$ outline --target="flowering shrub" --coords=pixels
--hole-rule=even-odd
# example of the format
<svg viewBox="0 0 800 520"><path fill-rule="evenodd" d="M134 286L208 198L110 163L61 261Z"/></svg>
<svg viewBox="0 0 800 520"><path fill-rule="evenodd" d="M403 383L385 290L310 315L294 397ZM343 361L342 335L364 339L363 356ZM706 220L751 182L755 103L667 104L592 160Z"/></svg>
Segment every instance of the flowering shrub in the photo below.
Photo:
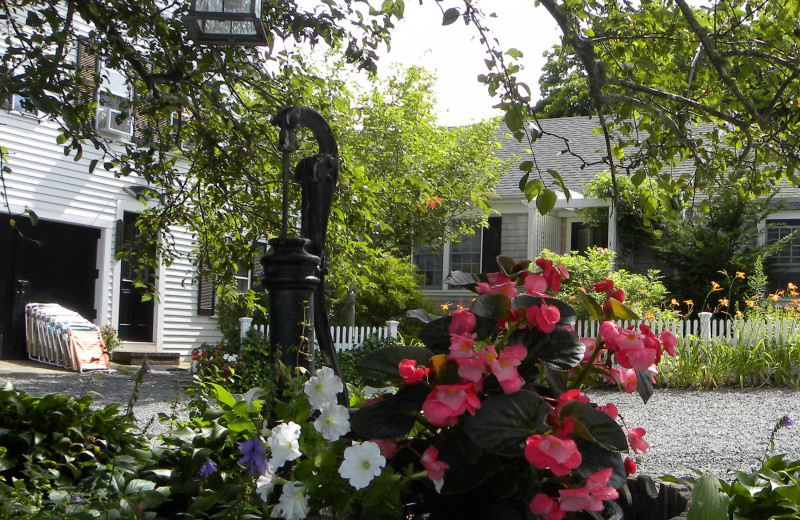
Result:
<svg viewBox="0 0 800 520"><path fill-rule="evenodd" d="M582 391L592 374L620 383L627 392L637 391L646 402L653 390L653 373L663 351L674 355L676 339L669 331L656 336L644 324L637 330L619 328L614 319L636 319L636 315L622 303L625 295L608 279L592 286L600 301L587 292L580 297L588 314L604 322L599 339L578 338L572 329L578 314L572 307L554 298L568 274L564 266L542 258L534 264L499 257L500 272L477 275L453 272L446 283L472 289L477 295L468 309L462 308L443 318L423 312L410 313L425 323L420 338L427 348L391 347L368 354L357 367L363 380L374 386L397 385L397 392L351 413L351 428L359 436L391 448L386 467L414 475L425 474L428 478L409 482L408 497L434 518L484 518L497 514L507 518L528 518L531 513L547 520L558 520L571 511L588 511L596 517L615 507L612 503L635 466L631 458L623 462L621 454L630 448L636 453L648 449L644 429L619 425L617 408L611 403L598 407Z"/></svg>
<svg viewBox="0 0 800 520"><path fill-rule="evenodd" d="M194 380L200 383L218 383L234 393L243 393L254 387L267 387L274 378L275 370L269 356L265 355L268 348L268 340L257 330L251 329L244 338L227 342L223 341L214 345L204 344L200 347L192 351L192 358L191 367Z"/></svg>

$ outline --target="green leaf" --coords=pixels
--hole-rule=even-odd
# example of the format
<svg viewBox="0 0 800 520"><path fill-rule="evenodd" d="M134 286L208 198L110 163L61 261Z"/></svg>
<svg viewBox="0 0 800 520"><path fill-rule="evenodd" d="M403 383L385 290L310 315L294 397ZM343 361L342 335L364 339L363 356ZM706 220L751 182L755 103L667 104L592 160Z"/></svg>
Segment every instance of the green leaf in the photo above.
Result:
<svg viewBox="0 0 800 520"><path fill-rule="evenodd" d="M519 181L518 185L520 192L524 192L530 176L530 173L524 173L526 174L522 175ZM532 199L528 199L529 201Z"/></svg>
<svg viewBox="0 0 800 520"><path fill-rule="evenodd" d="M470 307L471 312L477 316L493 319L498 319L507 316L511 306L510 300L505 296L501 294L482 294L477 297Z"/></svg>
<svg viewBox="0 0 800 520"><path fill-rule="evenodd" d="M543 188L543 183L539 180L534 180L527 183L524 188L524 192L528 203L538 196L539 196Z"/></svg>
<svg viewBox="0 0 800 520"><path fill-rule="evenodd" d="M598 471L611 467L612 469L612 476L608 482L608 486L618 489L625 484L626 475L622 457L619 452L609 450L591 442L579 437L574 438L582 457L581 465L577 469L578 473L585 478Z"/></svg>
<svg viewBox="0 0 800 520"><path fill-rule="evenodd" d="M517 456L521 455L524 449L526 439L531 435L546 430L544 420L550 408L536 392L524 390L510 394L502 394L484 401L480 409L464 423L464 430L477 445L486 450L500 455Z"/></svg>
<svg viewBox="0 0 800 520"><path fill-rule="evenodd" d="M423 403L431 390L425 384L403 386L394 394L382 400L371 403L351 413L350 422L352 430L358 435L367 439L381 439L392 438L406 435L413 428Z"/></svg>
<svg viewBox="0 0 800 520"><path fill-rule="evenodd" d="M418 347L397 346L378 349L369 353L360 360L356 366L356 370L360 377L369 385L379 387L403 384L403 380L398 371L398 364L405 359L414 359L418 365L428 365L433 354L430 350Z"/></svg>
<svg viewBox="0 0 800 520"><path fill-rule="evenodd" d="M29 216L32 225L34 226L38 225L39 220L37 215L33 210L29 209L25 209L24 212L25 213Z"/></svg>
<svg viewBox="0 0 800 520"><path fill-rule="evenodd" d="M444 12L443 16L442 25L445 26L449 25L455 22L459 18L460 14L458 8L449 8Z"/></svg>
<svg viewBox="0 0 800 520"><path fill-rule="evenodd" d="M428 323L433 320L441 318L441 316L432 315L427 311L423 309L415 309L406 312L406 317L419 320L423 323Z"/></svg>
<svg viewBox="0 0 800 520"><path fill-rule="evenodd" d="M429 349L435 353L449 353L450 341L450 334L448 329L452 320L450 316L446 316L435 319L425 324L420 332L419 338L425 345Z"/></svg>
<svg viewBox="0 0 800 520"><path fill-rule="evenodd" d="M222 404L226 405L231 408L235 407L236 401L232 394L226 389L220 385L215 383L211 383L212 388L215 390L217 400Z"/></svg>
<svg viewBox="0 0 800 520"><path fill-rule="evenodd" d="M642 370L640 371L636 371L637 379L637 391L645 404L647 402L654 392L652 380L652 374L647 370Z"/></svg>
<svg viewBox="0 0 800 520"><path fill-rule="evenodd" d="M439 451L439 460L446 461L450 467L445 471L442 495L449 495L462 494L483 484L496 467L493 460L478 446L471 439L462 429L451 429L443 431L436 445Z"/></svg>
<svg viewBox="0 0 800 520"><path fill-rule="evenodd" d="M599 303L595 299L594 297L582 291L577 291L578 297L582 304L589 314L593 319L598 320L602 319L603 314L603 310Z"/></svg>
<svg viewBox="0 0 800 520"><path fill-rule="evenodd" d="M533 161L527 160L528 161L524 161L519 165L519 169L524 172L531 172L534 164Z"/></svg>
<svg viewBox="0 0 800 520"><path fill-rule="evenodd" d="M146 491L150 491L155 489L155 483L147 480L139 479L134 479L129 482L125 488L125 494L132 494Z"/></svg>
<svg viewBox="0 0 800 520"><path fill-rule="evenodd" d="M475 283L487 281L486 277L478 274L470 273L465 273L461 271L453 271L445 278L444 283L448 284L455 287L463 287L474 291Z"/></svg>
<svg viewBox="0 0 800 520"><path fill-rule="evenodd" d="M638 320L639 316L632 310L627 306L621 302L613 298L609 298L610 303L612 311L612 319L627 320Z"/></svg>
<svg viewBox="0 0 800 520"><path fill-rule="evenodd" d="M728 511L729 499L722 493L720 483L716 477L709 473L704 473L692 491L692 501L687 516L687 520L716 520L728 518Z"/></svg>
<svg viewBox="0 0 800 520"><path fill-rule="evenodd" d="M528 350L528 355L522 364L521 374L526 370L530 370L530 365L540 360L556 368L564 370L577 366L581 362L586 348L575 335L564 329L557 327L552 333L543 333L537 330L518 330L509 335L508 344L524 344Z"/></svg>
<svg viewBox="0 0 800 520"><path fill-rule="evenodd" d="M628 449L627 437L617 422L604 412L596 409L590 404L577 401L569 401L562 406L559 412L559 418L573 417L577 422L574 435L584 438L609 450L624 451Z"/></svg>
<svg viewBox="0 0 800 520"><path fill-rule="evenodd" d="M551 211L555 205L557 198L556 194L552 190L545 188L539 194L536 199L536 205L537 209L541 215L545 215Z"/></svg>

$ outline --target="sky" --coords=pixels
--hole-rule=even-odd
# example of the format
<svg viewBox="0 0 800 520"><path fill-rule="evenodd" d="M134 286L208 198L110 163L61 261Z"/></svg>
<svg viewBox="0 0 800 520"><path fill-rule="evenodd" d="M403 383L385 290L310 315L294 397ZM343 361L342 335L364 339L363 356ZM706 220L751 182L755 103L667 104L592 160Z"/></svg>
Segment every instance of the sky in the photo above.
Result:
<svg viewBox="0 0 800 520"><path fill-rule="evenodd" d="M501 112L491 107L498 102L489 95L485 86L477 81L477 76L488 72L484 60L487 56L474 26L464 24L461 19L448 26L441 26L442 16L440 8L431 0L406 0L404 19L397 23L392 38L391 51L382 53L379 63L379 74L388 72L390 64L419 65L436 74L438 78L436 90L438 123L450 126L462 125L498 116ZM559 31L556 23L543 6L534 7L534 0L482 0L477 3L485 13L497 12L497 18L487 18L486 24L500 43L500 49L516 48L524 53L521 62L525 68L517 77L530 86L535 101L539 96L538 81L544 61L542 54L559 41Z"/></svg>

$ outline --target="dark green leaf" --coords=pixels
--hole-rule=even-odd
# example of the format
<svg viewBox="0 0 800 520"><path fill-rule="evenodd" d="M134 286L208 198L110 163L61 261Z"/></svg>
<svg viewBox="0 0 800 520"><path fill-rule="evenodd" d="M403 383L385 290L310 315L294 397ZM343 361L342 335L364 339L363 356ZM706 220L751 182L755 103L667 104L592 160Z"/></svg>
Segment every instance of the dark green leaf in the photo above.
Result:
<svg viewBox="0 0 800 520"><path fill-rule="evenodd" d="M652 378L652 374L647 370L636 371L637 379L637 391L645 404L647 402L654 392Z"/></svg>
<svg viewBox="0 0 800 520"><path fill-rule="evenodd" d="M531 435L545 430L544 419L550 408L535 392L524 390L510 394L502 394L484 401L473 417L468 418L464 425L465 431L476 444L485 450L502 455L517 456L522 454L526 439Z"/></svg>
<svg viewBox="0 0 800 520"><path fill-rule="evenodd" d="M439 450L439 460L445 461L451 466L445 471L444 478L443 495L457 494L464 493L481 485L487 478L493 469L491 460L483 450L473 442L469 436L461 429L450 429L443 432L436 446Z"/></svg>
<svg viewBox="0 0 800 520"><path fill-rule="evenodd" d="M577 470L580 475L585 478L598 471L611 467L612 469L612 475L607 485L616 489L625 485L625 471L621 454L615 451L611 451L584 439L576 436L575 440L582 457L582 461Z"/></svg>
<svg viewBox="0 0 800 520"><path fill-rule="evenodd" d="M403 383L398 371L398 364L404 359L414 359L418 364L427 366L433 353L427 349L418 347L397 346L383 348L370 352L361 359L356 366L356 370L364 382L369 385L378 387L396 385Z"/></svg>
<svg viewBox="0 0 800 520"><path fill-rule="evenodd" d="M517 330L510 335L508 344L524 344L528 350L528 355L523 365L534 363L540 360L559 369L568 369L578 365L583 358L585 347L574 334L564 329L556 327L553 332L548 334L535 330Z"/></svg>
<svg viewBox="0 0 800 520"><path fill-rule="evenodd" d="M458 8L449 8L444 12L443 16L442 25L444 26L449 25L453 23L457 20L460 15Z"/></svg>
<svg viewBox="0 0 800 520"><path fill-rule="evenodd" d="M350 420L351 428L358 435L367 439L381 439L397 437L405 435L413 428L423 403L430 392L430 388L422 384L410 386L403 386L394 394L382 400L374 402L350 413Z"/></svg>
<svg viewBox="0 0 800 520"><path fill-rule="evenodd" d="M411 310L406 312L406 317L419 320L423 323L428 323L436 319L440 318L440 316L436 316L431 314L427 311L423 309L417 309Z"/></svg>
<svg viewBox="0 0 800 520"><path fill-rule="evenodd" d="M692 491L692 501L687 516L687 520L716 520L723 519L728 517L728 511L729 499L721 491L721 486L719 480L710 473L704 473Z"/></svg>
<svg viewBox="0 0 800 520"><path fill-rule="evenodd" d="M425 324L420 333L419 338L425 345L429 349L436 353L449 353L450 341L450 334L448 329L452 320L450 316L435 319Z"/></svg>
<svg viewBox="0 0 800 520"><path fill-rule="evenodd" d="M454 287L463 287L474 291L475 283L487 281L485 275L469 273L465 273L460 271L453 271L445 278L444 283L448 284Z"/></svg>
<svg viewBox="0 0 800 520"><path fill-rule="evenodd" d="M543 188L543 183L539 180L528 181L524 188L524 191L527 201L530 202L540 194Z"/></svg>
<svg viewBox="0 0 800 520"><path fill-rule="evenodd" d="M510 300L505 296L501 294L483 294L478 296L472 304L470 310L477 316L493 319L497 319L506 317L510 308Z"/></svg>
<svg viewBox="0 0 800 520"><path fill-rule="evenodd" d="M573 417L577 422L574 435L581 437L600 445L609 450L624 451L628 449L627 437L617 422L604 412L594 408L591 404L577 401L569 401L560 408L559 415L562 419L568 416Z"/></svg>

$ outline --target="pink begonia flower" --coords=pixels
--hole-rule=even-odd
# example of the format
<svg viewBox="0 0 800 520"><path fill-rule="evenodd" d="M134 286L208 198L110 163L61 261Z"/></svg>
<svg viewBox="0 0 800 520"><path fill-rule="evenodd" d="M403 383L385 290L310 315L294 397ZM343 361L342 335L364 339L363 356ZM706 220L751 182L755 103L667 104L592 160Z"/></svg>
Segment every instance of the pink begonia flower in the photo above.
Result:
<svg viewBox="0 0 800 520"><path fill-rule="evenodd" d="M438 460L438 448L431 446L424 451L421 458L421 461L427 473L428 478L433 481L441 480L443 479L445 470L451 466L448 463Z"/></svg>
<svg viewBox="0 0 800 520"><path fill-rule="evenodd" d="M635 454L640 452L644 454L651 445L642 439L646 432L643 428L635 428L628 431L627 436L628 442Z"/></svg>
<svg viewBox="0 0 800 520"><path fill-rule="evenodd" d="M512 394L520 390L524 384L522 377L517 374L513 377L501 380L498 380L505 394Z"/></svg>
<svg viewBox="0 0 800 520"><path fill-rule="evenodd" d="M518 295L517 284L514 282L509 281L509 282L493 285L486 282L480 282L476 283L475 290L478 294L501 294L505 296L510 300Z"/></svg>
<svg viewBox="0 0 800 520"><path fill-rule="evenodd" d="M589 403L590 401L589 397L584 394L580 389L574 388L562 393L558 398L559 402L559 407L568 402L573 401L577 401L585 403Z"/></svg>
<svg viewBox="0 0 800 520"><path fill-rule="evenodd" d="M381 454L385 459L390 460L397 448L397 444L390 439L370 439L370 441L378 445Z"/></svg>
<svg viewBox="0 0 800 520"><path fill-rule="evenodd" d="M589 358L590 360L596 349L596 338L580 338L581 343L583 343L586 348L584 354L582 362L588 362Z"/></svg>
<svg viewBox="0 0 800 520"><path fill-rule="evenodd" d="M429 372L431 369L423 366L418 368L416 360L410 359L405 359L398 363L399 374L405 383L413 385L420 383Z"/></svg>
<svg viewBox="0 0 800 520"><path fill-rule="evenodd" d="M467 309L461 309L450 314L451 321L448 327L448 331L451 335L454 334L459 335L473 332L476 325L476 317Z"/></svg>
<svg viewBox="0 0 800 520"><path fill-rule="evenodd" d="M562 439L571 439L572 435L574 431L576 422L574 417L568 416L561 420L558 426L555 431L556 436Z"/></svg>
<svg viewBox="0 0 800 520"><path fill-rule="evenodd" d="M437 426L455 424L458 417L466 411L474 416L476 410L480 408L481 402L477 394L475 387L471 382L447 385L438 385L428 396L423 404L422 408L428 421Z"/></svg>
<svg viewBox="0 0 800 520"><path fill-rule="evenodd" d="M605 468L594 473L587 478L585 487L575 489L559 490L560 501L560 506L563 511L578 511L582 510L595 511L601 511L605 508L602 501L614 500L618 498L619 494L615 489L606 485L612 474L612 468Z"/></svg>
<svg viewBox="0 0 800 520"><path fill-rule="evenodd" d="M525 457L531 464L540 469L548 469L557 476L564 476L580 465L582 458L575 441L568 439L561 439L555 436L534 434L527 439L524 451Z"/></svg>
<svg viewBox="0 0 800 520"><path fill-rule="evenodd" d="M527 348L521 344L505 347L494 362L488 364L491 371L497 378L501 382L507 379L513 379L519 376L516 367L520 365L527 355Z"/></svg>
<svg viewBox="0 0 800 520"><path fill-rule="evenodd" d="M613 419L616 420L618 416L618 408L612 403L608 403L604 406L598 406L598 409L604 412L608 415Z"/></svg>
<svg viewBox="0 0 800 520"><path fill-rule="evenodd" d="M616 344L616 340L620 333L620 327L615 321L604 321L599 328L599 333L602 339L604 340L606 348L610 350L615 351L617 347Z"/></svg>
<svg viewBox="0 0 800 520"><path fill-rule="evenodd" d="M524 284L526 292L530 295L535 296L544 296L547 288L547 282L543 276L539 274L532 274L525 278Z"/></svg>
<svg viewBox="0 0 800 520"><path fill-rule="evenodd" d="M557 501L543 493L537 493L532 499L529 505L530 510L534 514L542 516L546 520L560 520L565 516L565 512L560 509Z"/></svg>
<svg viewBox="0 0 800 520"><path fill-rule="evenodd" d="M677 344L677 339L671 331L665 330L659 334L659 339L663 345L663 349L671 356L673 357L677 355L676 349L675 348Z"/></svg>
<svg viewBox="0 0 800 520"><path fill-rule="evenodd" d="M449 359L452 359L458 363L458 375L463 378L474 383L480 382L483 378L486 372L486 365L482 359L474 356L470 357L454 357L448 356Z"/></svg>
<svg viewBox="0 0 800 520"><path fill-rule="evenodd" d="M560 312L557 307L542 302L541 306L532 305L532 306L528 308L526 315L528 322L534 325L540 330L545 333L551 333L560 319Z"/></svg>
<svg viewBox="0 0 800 520"><path fill-rule="evenodd" d="M632 393L636 391L638 381L636 372L632 369L628 368L623 368L621 369L611 369L611 373L615 381L621 384L623 390L627 393Z"/></svg>
<svg viewBox="0 0 800 520"><path fill-rule="evenodd" d="M552 261L540 258L535 261L536 265L542 269L542 274L543 276L554 293L559 293L562 278L570 278L567 270L563 264L559 263L554 266Z"/></svg>
<svg viewBox="0 0 800 520"><path fill-rule="evenodd" d="M498 356L496 349L494 345L485 345L485 346L476 352L476 353L484 362L487 366L491 367L491 365L497 362Z"/></svg>
<svg viewBox="0 0 800 520"><path fill-rule="evenodd" d="M511 282L511 278L504 273L498 272L486 273L488 282L492 285L497 285L505 283Z"/></svg>
<svg viewBox="0 0 800 520"><path fill-rule="evenodd" d="M453 359L459 357L471 357L473 354L473 347L475 343L476 333L464 333L460 334L451 334L450 339L450 343L448 359Z"/></svg>

